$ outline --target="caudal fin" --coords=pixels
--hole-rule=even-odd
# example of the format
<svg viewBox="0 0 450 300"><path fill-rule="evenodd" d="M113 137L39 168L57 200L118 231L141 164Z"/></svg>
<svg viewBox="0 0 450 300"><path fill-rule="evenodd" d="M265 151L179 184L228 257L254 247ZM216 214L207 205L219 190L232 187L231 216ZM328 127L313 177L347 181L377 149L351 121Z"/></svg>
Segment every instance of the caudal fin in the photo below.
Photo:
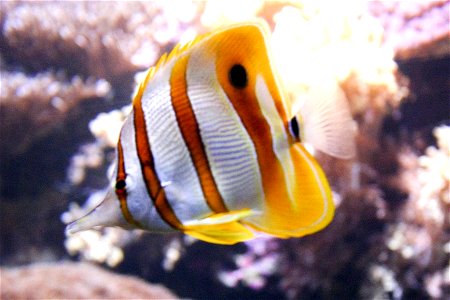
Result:
<svg viewBox="0 0 450 300"><path fill-rule="evenodd" d="M329 155L343 159L351 159L355 154L356 150L354 138L355 134L355 126L349 108L347 100L345 95L337 83L333 79L328 80L324 79L319 85L311 87L308 96L299 112L301 127L301 136L302 140L313 145L317 149Z"/></svg>

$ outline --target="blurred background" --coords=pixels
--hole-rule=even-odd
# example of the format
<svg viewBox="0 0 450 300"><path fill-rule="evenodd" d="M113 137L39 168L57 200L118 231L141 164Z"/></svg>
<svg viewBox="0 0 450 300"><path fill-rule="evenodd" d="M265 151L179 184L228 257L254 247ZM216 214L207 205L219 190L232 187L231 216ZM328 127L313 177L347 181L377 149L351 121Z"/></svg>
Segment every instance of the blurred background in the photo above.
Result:
<svg viewBox="0 0 450 300"><path fill-rule="evenodd" d="M159 298L234 299L443 299L450 297L450 199L449 192L450 170L450 1L196 1L174 0L170 1L52 2L0 1L0 191L0 236L1 298ZM233 246L219 246L189 239L181 234L155 235L112 228L81 233L68 238L64 233L65 223L84 214L102 199L120 127L130 108L132 93L143 72L179 42L184 42L223 25L257 18L264 18L271 28L274 59L284 85L292 99L300 100L313 97L309 91L331 81L336 82L348 100L357 128L358 156L351 161L341 161L316 152L316 156L328 176L335 196L336 214L332 224L319 233L299 239L283 240L263 237Z"/></svg>

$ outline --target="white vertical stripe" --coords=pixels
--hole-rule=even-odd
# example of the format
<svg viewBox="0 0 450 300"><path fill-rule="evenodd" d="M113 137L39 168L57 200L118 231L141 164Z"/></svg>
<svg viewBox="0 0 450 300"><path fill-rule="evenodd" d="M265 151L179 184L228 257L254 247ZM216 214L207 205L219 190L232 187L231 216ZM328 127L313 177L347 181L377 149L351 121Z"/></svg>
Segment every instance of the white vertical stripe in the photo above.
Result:
<svg viewBox="0 0 450 300"><path fill-rule="evenodd" d="M133 112L128 117L123 126L121 133L121 140L124 158L125 170L127 174L126 180L127 190L127 205L130 212L134 219L138 221L151 231L171 231L173 229L161 219L153 204L153 202L148 193L143 178L139 160L136 150L134 122Z"/></svg>
<svg viewBox="0 0 450 300"><path fill-rule="evenodd" d="M219 191L229 209L251 208L255 210L262 210L264 195L261 176L256 153L252 140L227 96L220 85L216 75L216 69L214 59L207 59L198 48L191 55L187 67L187 77L188 94L200 129L200 133L211 169Z"/></svg>
<svg viewBox="0 0 450 300"><path fill-rule="evenodd" d="M176 119L176 115L171 102L170 89L170 77L174 64L176 60L172 60L166 65L158 70L158 73L154 76L145 89L142 100L142 106L146 123L148 135L155 164L156 172L161 182L168 182L164 189L169 203L177 216L181 222L194 219L211 212L205 201L197 174L189 153L189 151L184 141Z"/></svg>
<svg viewBox="0 0 450 300"><path fill-rule="evenodd" d="M297 199L294 198L295 193L294 191L296 182L295 181L295 173L293 164L289 149L288 138L285 129L285 125L280 117L276 108L274 100L269 91L264 79L261 75L257 75L255 87L256 97L263 115L268 122L271 132L273 146L273 150L282 167L292 208L297 209Z"/></svg>

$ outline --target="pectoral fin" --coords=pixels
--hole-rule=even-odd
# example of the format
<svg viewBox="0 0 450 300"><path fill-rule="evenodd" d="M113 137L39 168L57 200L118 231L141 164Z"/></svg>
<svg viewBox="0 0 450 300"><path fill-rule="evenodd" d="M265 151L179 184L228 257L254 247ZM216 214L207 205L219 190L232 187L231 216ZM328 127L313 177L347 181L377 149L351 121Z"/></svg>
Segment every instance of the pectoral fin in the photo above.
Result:
<svg viewBox="0 0 450 300"><path fill-rule="evenodd" d="M308 98L300 110L298 115L302 125L301 136L302 140L311 144L316 148L323 152L335 157L343 159L349 159L355 156L356 150L355 142L354 138L355 134L355 126L350 111L345 94L333 79L325 79L321 81L320 86L311 87Z"/></svg>
<svg viewBox="0 0 450 300"><path fill-rule="evenodd" d="M245 210L232 211L224 213L215 214L205 218L185 222L183 226L185 234L207 242L219 244L225 244L229 245L248 240L253 238L254 236L253 232L240 223L239 220L252 214L251 209L243 209Z"/></svg>

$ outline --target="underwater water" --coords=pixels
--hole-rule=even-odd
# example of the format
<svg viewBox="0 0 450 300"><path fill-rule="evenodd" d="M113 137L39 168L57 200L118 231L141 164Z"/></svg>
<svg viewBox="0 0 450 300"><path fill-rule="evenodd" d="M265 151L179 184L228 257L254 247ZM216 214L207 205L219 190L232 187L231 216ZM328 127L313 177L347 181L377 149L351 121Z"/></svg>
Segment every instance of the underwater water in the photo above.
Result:
<svg viewBox="0 0 450 300"><path fill-rule="evenodd" d="M0 124L0 287L2 299L47 298L130 298L261 299L443 299L450 297L450 270L448 257L450 252L449 189L450 173L450 56L449 1L408 2L404 1L350 1L345 4L327 4L304 1L275 2L249 1L245 4L231 1L105 2L43 2L1 1L0 61L1 65ZM329 179L335 198L336 212L333 222L322 231L302 238L285 240L263 236L251 241L230 246L216 245L194 240L179 233L161 235L112 228L66 238L64 223L85 213L96 204L108 182L108 169L114 158L114 145L140 75L180 41L186 42L199 34L213 31L219 26L262 17L270 26L276 61L289 96L301 98L309 88L324 78L334 78L348 100L357 131L357 157L348 161L335 159L319 152L314 153ZM40 286L39 290L30 295L30 286ZM132 275L129 281L114 276ZM48 285L40 280L48 274ZM100 267L95 268L80 262L88 262ZM160 290L156 283L169 289ZM101 279L89 281L90 276Z"/></svg>

